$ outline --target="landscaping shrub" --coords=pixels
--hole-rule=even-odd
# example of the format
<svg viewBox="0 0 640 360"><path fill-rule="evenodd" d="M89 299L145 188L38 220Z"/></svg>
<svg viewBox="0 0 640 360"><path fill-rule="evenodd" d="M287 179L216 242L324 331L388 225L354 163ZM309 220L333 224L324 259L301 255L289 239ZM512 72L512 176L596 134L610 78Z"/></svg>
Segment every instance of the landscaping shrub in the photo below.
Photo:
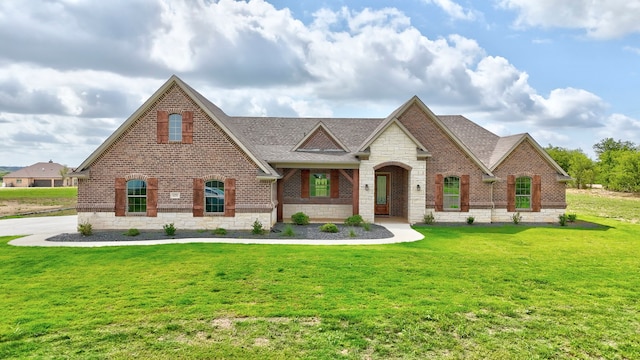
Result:
<svg viewBox="0 0 640 360"><path fill-rule="evenodd" d="M357 237L357 235L354 229L350 229L349 233L349 237L354 238L352 237Z"/></svg>
<svg viewBox="0 0 640 360"><path fill-rule="evenodd" d="M213 234L223 236L221 235L226 235L227 233L226 229L218 227L219 228L217 228L213 230Z"/></svg>
<svg viewBox="0 0 640 360"><path fill-rule="evenodd" d="M163 225L163 228L166 235L171 236L175 235L176 229L173 223L169 223L171 224L167 224Z"/></svg>
<svg viewBox="0 0 640 360"><path fill-rule="evenodd" d="M466 221L468 225L472 225L474 222L475 218L472 216L468 216L470 217L467 217Z"/></svg>
<svg viewBox="0 0 640 360"><path fill-rule="evenodd" d="M305 225L309 224L309 216L302 212L298 212L294 214L291 217L292 222L297 225Z"/></svg>
<svg viewBox="0 0 640 360"><path fill-rule="evenodd" d="M138 229L134 228L131 228L127 230L128 231L124 233L124 235L129 236L136 236L140 234L140 231Z"/></svg>
<svg viewBox="0 0 640 360"><path fill-rule="evenodd" d="M90 223L86 222L83 223L78 225L77 229L80 234L84 236L88 236L92 235L92 226Z"/></svg>
<svg viewBox="0 0 640 360"><path fill-rule="evenodd" d="M333 233L337 233L339 230L337 226L335 224L331 223L327 223L320 226L320 231L325 232Z"/></svg>
<svg viewBox="0 0 640 360"><path fill-rule="evenodd" d="M371 229L371 225L370 223L365 221L366 222L363 222L362 226L365 231L370 231Z"/></svg>
<svg viewBox="0 0 640 360"><path fill-rule="evenodd" d="M283 231L283 235L286 236L291 237L295 236L295 233L292 226L289 224L287 224L284 229Z"/></svg>
<svg viewBox="0 0 640 360"><path fill-rule="evenodd" d="M361 215L357 214L355 215L353 215L347 218L344 223L348 226L361 226L364 221Z"/></svg>
<svg viewBox="0 0 640 360"><path fill-rule="evenodd" d="M575 222L577 218L577 214L573 213L569 214L568 213L567 218L568 222L572 222L571 223Z"/></svg>
<svg viewBox="0 0 640 360"><path fill-rule="evenodd" d="M264 233L264 229L262 224L257 218L252 225L252 233L255 234L260 234L260 235Z"/></svg>
<svg viewBox="0 0 640 360"><path fill-rule="evenodd" d="M517 212L512 215L512 219L513 223L517 225L518 224L521 222L522 218L521 214L518 212Z"/></svg>
<svg viewBox="0 0 640 360"><path fill-rule="evenodd" d="M430 213L424 215L423 220L425 224L430 225L434 223L435 223L435 218L432 212L428 212Z"/></svg>
<svg viewBox="0 0 640 360"><path fill-rule="evenodd" d="M558 217L560 226L566 226L567 220L567 215L563 213L564 214L559 215Z"/></svg>

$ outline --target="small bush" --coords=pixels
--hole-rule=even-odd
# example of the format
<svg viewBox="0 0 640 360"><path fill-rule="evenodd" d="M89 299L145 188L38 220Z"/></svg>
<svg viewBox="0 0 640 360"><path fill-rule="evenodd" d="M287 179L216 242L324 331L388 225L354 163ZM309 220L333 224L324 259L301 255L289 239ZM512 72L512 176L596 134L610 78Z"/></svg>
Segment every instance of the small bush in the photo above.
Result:
<svg viewBox="0 0 640 360"><path fill-rule="evenodd" d="M257 218L252 225L252 233L255 234L260 234L260 235L264 233L264 229L262 224Z"/></svg>
<svg viewBox="0 0 640 360"><path fill-rule="evenodd" d="M320 231L325 232L333 233L337 233L339 230L337 226L335 224L331 223L327 223L320 226Z"/></svg>
<svg viewBox="0 0 640 360"><path fill-rule="evenodd" d="M577 218L577 214L573 213L569 214L567 214L567 218L568 222L572 222L571 223L575 222Z"/></svg>
<svg viewBox="0 0 640 360"><path fill-rule="evenodd" d="M362 226L365 231L370 231L371 229L371 225L370 223L365 221L366 222L363 222Z"/></svg>
<svg viewBox="0 0 640 360"><path fill-rule="evenodd" d="M567 215L563 213L564 214L559 215L558 217L560 226L566 226L567 220Z"/></svg>
<svg viewBox="0 0 640 360"><path fill-rule="evenodd" d="M517 225L518 224L521 222L522 218L521 214L518 212L517 212L512 215L512 219L513 223Z"/></svg>
<svg viewBox="0 0 640 360"><path fill-rule="evenodd" d="M171 236L175 235L176 229L173 223L169 223L171 224L167 224L163 225L163 227L164 231L167 236Z"/></svg>
<svg viewBox="0 0 640 360"><path fill-rule="evenodd" d="M288 237L292 237L295 236L295 233L292 226L289 224L287 224L284 229L283 231L283 235Z"/></svg>
<svg viewBox="0 0 640 360"><path fill-rule="evenodd" d="M353 215L347 218L344 223L348 226L361 226L364 221L361 215L357 214L355 215Z"/></svg>
<svg viewBox="0 0 640 360"><path fill-rule="evenodd" d="M354 229L350 229L349 233L349 237L353 238L358 236L357 235Z"/></svg>
<svg viewBox="0 0 640 360"><path fill-rule="evenodd" d="M221 236L226 235L227 233L226 229L218 227L219 228L217 228L213 230L213 234Z"/></svg>
<svg viewBox="0 0 640 360"><path fill-rule="evenodd" d="M302 212L298 212L294 214L291 217L292 222L297 225L305 225L309 224L309 216Z"/></svg>
<svg viewBox="0 0 640 360"><path fill-rule="evenodd" d="M432 212L428 212L430 213L424 215L423 220L425 224L430 225L434 223L435 223L435 218Z"/></svg>
<svg viewBox="0 0 640 360"><path fill-rule="evenodd" d="M78 225L77 229L80 234L84 236L88 236L92 235L92 226L90 223L86 222L83 223Z"/></svg>
<svg viewBox="0 0 640 360"><path fill-rule="evenodd" d="M467 217L466 221L468 225L472 225L474 222L475 218L472 216L468 216L470 217Z"/></svg>
<svg viewBox="0 0 640 360"><path fill-rule="evenodd" d="M129 236L136 236L140 234L140 231L138 229L134 228L131 228L127 230L128 231L124 233L124 235Z"/></svg>

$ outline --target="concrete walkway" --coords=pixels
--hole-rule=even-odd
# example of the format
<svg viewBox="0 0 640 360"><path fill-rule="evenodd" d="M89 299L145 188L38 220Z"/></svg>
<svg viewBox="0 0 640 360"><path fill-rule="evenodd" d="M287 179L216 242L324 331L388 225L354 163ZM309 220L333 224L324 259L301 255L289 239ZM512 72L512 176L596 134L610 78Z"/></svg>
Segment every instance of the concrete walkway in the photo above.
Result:
<svg viewBox="0 0 640 360"><path fill-rule="evenodd" d="M77 216L63 216L61 217L47 217L0 220L0 236L32 234L27 236L10 241L9 245L20 246L65 247L94 247L117 246L152 245L187 243L220 243L243 244L282 244L305 245L367 245L386 244L417 241L423 239L423 235L414 230L406 223L379 223L395 235L385 239L353 239L331 240L296 239L246 239L224 238L194 238L128 241L50 242L45 239L61 233L71 233L76 232Z"/></svg>

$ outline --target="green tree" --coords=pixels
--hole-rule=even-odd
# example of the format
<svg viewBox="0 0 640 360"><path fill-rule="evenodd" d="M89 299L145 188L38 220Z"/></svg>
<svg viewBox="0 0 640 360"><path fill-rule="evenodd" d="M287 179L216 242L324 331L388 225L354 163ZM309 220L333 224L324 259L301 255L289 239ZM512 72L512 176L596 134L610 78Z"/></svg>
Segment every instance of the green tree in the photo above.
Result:
<svg viewBox="0 0 640 360"><path fill-rule="evenodd" d="M618 140L617 141L612 138L606 138L592 146L598 158L597 171L598 174L597 181L604 185L605 188L610 188L611 186L612 177L618 166L621 158L626 152L637 152L638 150L633 142ZM614 187L619 188L621 185L619 176Z"/></svg>
<svg viewBox="0 0 640 360"><path fill-rule="evenodd" d="M561 168L568 172L570 167L570 161L571 159L570 150L560 147L555 147L550 144L544 148L547 153L555 160Z"/></svg>
<svg viewBox="0 0 640 360"><path fill-rule="evenodd" d="M593 184L595 180L596 169L594 161L587 156L581 149L570 150L565 148L550 145L544 149L574 180L571 185L580 188Z"/></svg>
<svg viewBox="0 0 640 360"><path fill-rule="evenodd" d="M596 171L595 170L595 162L586 155L581 149L580 149L570 151L570 165L568 173L573 179L574 186L579 189L587 186L585 185L591 185L595 180Z"/></svg>
<svg viewBox="0 0 640 360"><path fill-rule="evenodd" d="M616 163L611 172L609 187L611 190L627 192L640 192L640 151L620 151L616 159Z"/></svg>

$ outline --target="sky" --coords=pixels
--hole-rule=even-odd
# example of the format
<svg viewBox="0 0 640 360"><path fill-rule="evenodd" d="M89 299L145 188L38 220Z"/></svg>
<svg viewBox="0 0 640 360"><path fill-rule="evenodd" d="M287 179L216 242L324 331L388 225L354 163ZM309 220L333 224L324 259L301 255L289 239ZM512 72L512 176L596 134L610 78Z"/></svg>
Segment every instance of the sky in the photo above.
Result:
<svg viewBox="0 0 640 360"><path fill-rule="evenodd" d="M501 136L528 132L543 146L551 145L580 150L595 159L592 146L606 137L640 143L640 0L484 0L296 0L121 0L99 1L67 0L32 0L28 1L0 1L0 165L23 166L50 160L73 167L78 166L174 73L230 115L244 116L385 117L415 94L437 115L462 115Z"/></svg>

